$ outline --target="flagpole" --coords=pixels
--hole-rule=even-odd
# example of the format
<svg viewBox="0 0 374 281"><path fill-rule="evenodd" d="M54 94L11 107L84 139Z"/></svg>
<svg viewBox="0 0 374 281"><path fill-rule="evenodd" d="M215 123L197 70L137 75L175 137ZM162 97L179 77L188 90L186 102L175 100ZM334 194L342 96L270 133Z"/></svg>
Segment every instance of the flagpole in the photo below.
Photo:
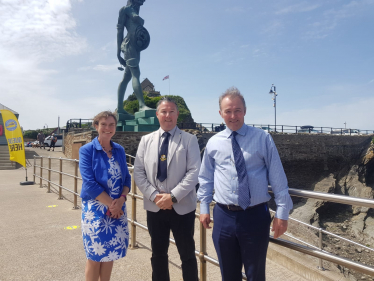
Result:
<svg viewBox="0 0 374 281"><path fill-rule="evenodd" d="M169 79L169 97L170 95L170 75L168 81Z"/></svg>

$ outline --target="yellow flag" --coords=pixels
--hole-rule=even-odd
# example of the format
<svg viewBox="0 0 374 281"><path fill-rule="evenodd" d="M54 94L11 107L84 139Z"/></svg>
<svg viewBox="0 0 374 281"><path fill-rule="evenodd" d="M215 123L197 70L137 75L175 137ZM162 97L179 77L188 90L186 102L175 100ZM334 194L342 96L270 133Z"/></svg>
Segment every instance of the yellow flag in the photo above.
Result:
<svg viewBox="0 0 374 281"><path fill-rule="evenodd" d="M23 137L21 128L15 115L11 111L7 110L0 110L3 119L5 135L7 140L10 156L10 161L17 162L22 165L26 168L25 150L24 145Z"/></svg>

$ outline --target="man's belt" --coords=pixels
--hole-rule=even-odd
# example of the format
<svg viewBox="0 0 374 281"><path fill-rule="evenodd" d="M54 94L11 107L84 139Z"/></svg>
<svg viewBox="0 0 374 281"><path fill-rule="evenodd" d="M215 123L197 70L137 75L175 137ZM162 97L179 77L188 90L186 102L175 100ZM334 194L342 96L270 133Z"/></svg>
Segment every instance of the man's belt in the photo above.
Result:
<svg viewBox="0 0 374 281"><path fill-rule="evenodd" d="M236 205L227 205L216 202L216 204L222 208L227 209L231 211L243 211L245 210L241 207ZM257 205L247 207L246 210L249 209L257 207L261 205L263 205L267 203L268 202L264 202L262 203L261 203Z"/></svg>

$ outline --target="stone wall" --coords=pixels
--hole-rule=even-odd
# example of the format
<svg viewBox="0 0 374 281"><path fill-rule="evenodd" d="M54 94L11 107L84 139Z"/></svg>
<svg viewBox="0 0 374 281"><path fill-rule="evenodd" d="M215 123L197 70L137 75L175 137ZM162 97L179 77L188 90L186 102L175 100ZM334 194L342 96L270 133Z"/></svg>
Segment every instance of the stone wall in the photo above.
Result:
<svg viewBox="0 0 374 281"><path fill-rule="evenodd" d="M314 183L328 176L332 173L335 174L345 167L357 160L368 146L371 140L371 136L343 136L329 135L271 134L277 147L291 188L308 189L312 189ZM65 154L67 158L78 158L77 153L80 146L90 141L97 136L97 131L87 131L85 132L69 132L65 137ZM148 134L145 132L117 132L112 140L124 146L126 153L135 156L139 142L142 136ZM203 150L207 142L215 133L201 133L196 130L186 130L198 137L200 149Z"/></svg>
<svg viewBox="0 0 374 281"><path fill-rule="evenodd" d="M98 135L96 131L75 132L70 132L64 136L64 153L67 158L75 159L79 159L79 155L78 152L80 147L85 144L91 141ZM125 148L126 154L129 154L135 156L137 151L138 145L142 136L148 134L148 132L116 132L112 139L115 142L121 144Z"/></svg>

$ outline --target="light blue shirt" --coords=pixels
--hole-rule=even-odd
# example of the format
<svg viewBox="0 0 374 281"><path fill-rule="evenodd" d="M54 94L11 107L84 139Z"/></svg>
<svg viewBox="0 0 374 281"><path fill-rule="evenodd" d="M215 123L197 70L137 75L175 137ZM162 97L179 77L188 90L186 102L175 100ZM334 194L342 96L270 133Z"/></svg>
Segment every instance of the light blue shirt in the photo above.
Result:
<svg viewBox="0 0 374 281"><path fill-rule="evenodd" d="M268 193L268 184L270 183L275 196L275 201L277 206L276 217L284 220L288 220L289 212L293 206L288 190L288 183L278 152L271 135L261 129L250 127L244 124L237 132L236 140L241 148L246 165L246 168L249 180L249 186L251 197L251 206L257 205L269 201L271 197ZM200 187L197 194L197 198L201 201L200 208L200 214L210 214L209 205L213 199L217 202L228 205L238 205L238 180L233 153L231 141L232 130L226 129L212 137L208 142L205 151L199 175L199 179Z"/></svg>

